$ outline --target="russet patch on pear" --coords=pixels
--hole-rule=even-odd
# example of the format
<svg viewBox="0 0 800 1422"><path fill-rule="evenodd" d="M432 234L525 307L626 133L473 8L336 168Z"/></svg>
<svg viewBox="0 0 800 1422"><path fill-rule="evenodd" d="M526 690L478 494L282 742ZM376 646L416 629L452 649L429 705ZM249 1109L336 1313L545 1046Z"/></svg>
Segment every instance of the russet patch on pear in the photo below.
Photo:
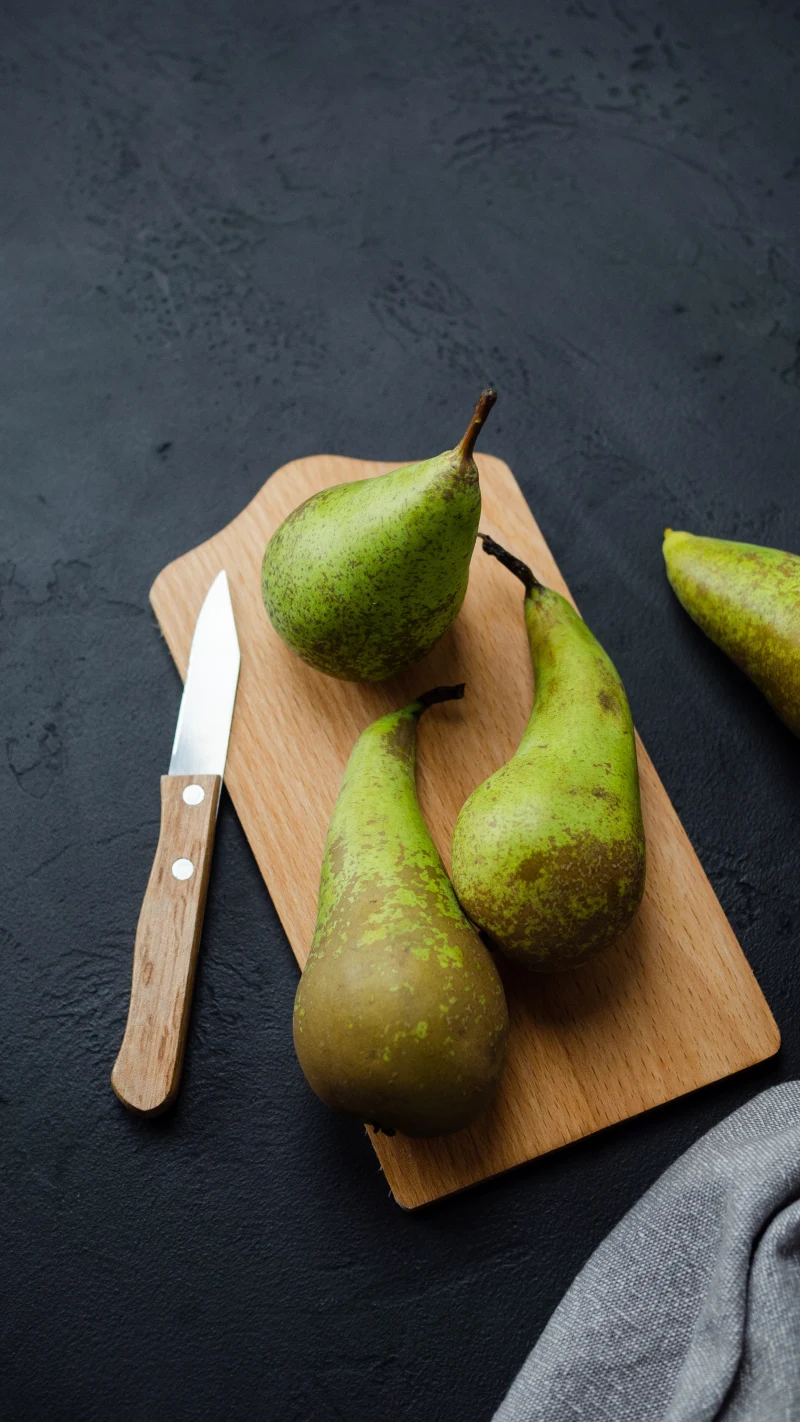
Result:
<svg viewBox="0 0 800 1422"><path fill-rule="evenodd" d="M525 585L524 613L535 678L535 704L516 754L470 795L455 824L452 860L453 882L461 903L471 920L484 930L503 953L537 971L555 971L579 966L609 945L630 924L641 902L645 879L645 852L634 729L624 687L611 661L579 615L560 594L539 584L527 566L484 536L484 548L517 575Z"/></svg>

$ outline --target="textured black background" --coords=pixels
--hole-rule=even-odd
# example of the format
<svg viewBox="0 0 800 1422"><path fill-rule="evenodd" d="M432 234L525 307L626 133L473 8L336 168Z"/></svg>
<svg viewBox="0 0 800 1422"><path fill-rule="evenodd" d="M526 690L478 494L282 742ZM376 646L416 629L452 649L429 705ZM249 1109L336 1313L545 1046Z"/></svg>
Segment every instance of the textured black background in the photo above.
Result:
<svg viewBox="0 0 800 1422"><path fill-rule="evenodd" d="M766 1084L800 1071L797 845L798 749L755 692L695 630L668 592L659 547L664 523L800 549L798 430L800 407L798 5L790 3L604 0L333 3L244 0L6 0L0 27L2 250L1 798L3 1415L91 1422L487 1418L579 1265L654 1177L711 1123ZM785 1046L776 1061L416 1216L396 1208L362 1131L327 1114L306 1089L290 1045L296 966L229 802L222 809L183 1093L172 1118L140 1123L118 1107L107 1081L124 1022L134 928L158 828L158 776L166 767L180 684L146 601L161 566L231 520L275 466L312 451L401 459L451 444L486 379L502 391L484 446L513 467L585 614L623 671L638 725L780 1022Z"/></svg>

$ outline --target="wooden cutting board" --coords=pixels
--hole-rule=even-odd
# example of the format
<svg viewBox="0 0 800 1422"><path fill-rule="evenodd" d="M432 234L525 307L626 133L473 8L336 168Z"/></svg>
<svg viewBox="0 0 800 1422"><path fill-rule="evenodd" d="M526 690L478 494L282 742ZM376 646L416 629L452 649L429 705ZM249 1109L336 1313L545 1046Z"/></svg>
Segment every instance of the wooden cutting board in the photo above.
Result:
<svg viewBox="0 0 800 1422"><path fill-rule="evenodd" d="M467 682L466 700L437 707L423 718L419 734L418 785L423 811L446 866L454 821L469 792L515 751L532 705L533 685L518 583L495 560L476 550L467 597L459 618L431 654L407 674L377 686L338 682L306 666L283 645L268 622L260 597L260 567L266 542L284 517L306 498L326 486L381 474L398 465L320 455L295 461L278 470L228 528L165 568L150 591L153 608L183 677L196 618L206 591L220 568L227 570L242 653L241 673L225 781L298 962L304 964L312 938L323 844L346 762L358 733L372 720L438 683ZM512 1027L503 1082L494 1106L470 1130L430 1141L370 1136L397 1202L415 1208L767 1058L777 1051L780 1038L774 1019L642 743L638 747L648 858L646 895L635 924L599 961L575 973L546 978L503 966ZM539 579L570 595L509 467L491 456L478 455L484 510L480 527L531 564ZM286 1054L292 1053L291 1022L286 1019Z"/></svg>

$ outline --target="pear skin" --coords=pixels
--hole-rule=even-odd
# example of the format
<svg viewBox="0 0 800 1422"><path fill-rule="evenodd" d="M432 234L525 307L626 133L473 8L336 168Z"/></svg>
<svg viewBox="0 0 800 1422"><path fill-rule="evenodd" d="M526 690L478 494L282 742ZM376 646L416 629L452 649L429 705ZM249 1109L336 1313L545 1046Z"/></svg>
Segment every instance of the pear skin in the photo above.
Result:
<svg viewBox="0 0 800 1422"><path fill-rule="evenodd" d="M408 668L425 656L458 614L464 600L481 510L479 475L473 456L475 441L497 396L495 390L482 393L470 424L459 446L434 458L378 476L325 489L299 506L279 527L267 546L262 565L262 596L271 624L287 645L308 664L329 675L345 680L379 682Z"/></svg>
<svg viewBox="0 0 800 1422"><path fill-rule="evenodd" d="M505 955L537 971L557 971L581 965L611 943L630 924L641 902L645 879L645 851L634 730L625 691L612 662L573 607L558 592L540 585L527 566L484 536L484 548L516 573L525 585L524 612L535 678L535 705L516 754L472 793L459 814L453 836L452 879L463 909Z"/></svg>
<svg viewBox="0 0 800 1422"><path fill-rule="evenodd" d="M780 550L666 529L663 550L669 581L681 604L697 624L759 688L776 713L795 735L800 735L800 557Z"/></svg>
<svg viewBox="0 0 800 1422"><path fill-rule="evenodd" d="M440 1135L462 1129L484 1110L495 1093L503 1067L507 1030L507 1012L502 984L490 955L461 910L419 808L415 785L416 724L427 705L464 694L460 688L437 688L403 709L381 717L361 734L351 755L330 824L323 859L317 923L312 948L297 990L294 1012L294 1042L300 1064L312 1089L329 1107L381 1128L414 1136Z"/></svg>

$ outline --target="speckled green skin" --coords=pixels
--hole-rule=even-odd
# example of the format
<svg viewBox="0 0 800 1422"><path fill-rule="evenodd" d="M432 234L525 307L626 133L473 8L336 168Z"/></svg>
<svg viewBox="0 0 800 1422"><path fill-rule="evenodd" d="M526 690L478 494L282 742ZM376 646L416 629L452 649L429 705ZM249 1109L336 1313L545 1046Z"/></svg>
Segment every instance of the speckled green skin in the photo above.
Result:
<svg viewBox="0 0 800 1422"><path fill-rule="evenodd" d="M381 681L413 665L429 651L456 616L464 600L481 507L478 473L474 460L455 451L373 478L322 490L295 510L276 531L267 547L262 566L262 596L272 626L293 651L318 670L346 680Z"/></svg>
<svg viewBox="0 0 800 1422"><path fill-rule="evenodd" d="M800 557L774 549L666 530L663 547L669 581L684 608L703 631L752 679L790 730L800 736Z"/></svg>
<svg viewBox="0 0 800 1422"><path fill-rule="evenodd" d="M414 1136L443 1134L467 1126L487 1105L497 1088L505 1053L507 1014L503 989L492 959L461 911L418 806L414 776L416 725L421 705L417 703L382 718L365 730L353 750L330 825L323 860L317 925L312 949L297 991L294 1013L294 1041L300 1064L312 1088L329 1106L362 1120Z"/></svg>
<svg viewBox="0 0 800 1422"><path fill-rule="evenodd" d="M453 839L453 881L463 908L506 955L536 970L550 971L576 967L603 949L628 926L640 905L645 879L645 847L633 725L624 689L612 662L570 604L552 589L536 588L525 599L525 615L535 674L536 698L531 718L515 756L473 792L458 816Z"/></svg>

